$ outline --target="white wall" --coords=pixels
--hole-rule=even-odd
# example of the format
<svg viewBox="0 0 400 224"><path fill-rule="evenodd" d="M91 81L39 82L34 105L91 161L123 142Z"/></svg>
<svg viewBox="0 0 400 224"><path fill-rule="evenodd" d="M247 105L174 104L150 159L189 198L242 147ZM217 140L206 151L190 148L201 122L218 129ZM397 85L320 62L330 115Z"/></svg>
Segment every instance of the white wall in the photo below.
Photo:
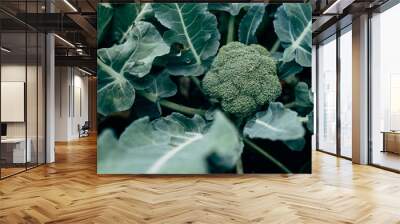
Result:
<svg viewBox="0 0 400 224"><path fill-rule="evenodd" d="M55 117L56 121L55 124L56 126L55 141L70 141L79 138L78 125L83 125L85 121L88 121L88 78L81 72L78 69L70 67L56 67L56 80L55 103Z"/></svg>
<svg viewBox="0 0 400 224"><path fill-rule="evenodd" d="M316 84L317 86L316 80L317 70L316 72L317 65L316 50L317 50L315 45L313 45L312 48L312 82L311 89L313 93L313 99L314 105L313 112L314 114L313 119L314 117L313 124L314 133L312 136L312 150L316 150L316 109Z"/></svg>
<svg viewBox="0 0 400 224"><path fill-rule="evenodd" d="M44 163L45 137L45 129L44 107L45 91L43 87L44 85L44 75L42 71L42 67L33 66L31 65L25 66L25 64L15 63L10 63L1 65L1 82L24 82L26 85L26 108L24 101L20 112L27 115L26 120L19 122L5 122L7 125L7 137L12 138L23 138L26 136L30 140L32 152L32 161L36 163L36 158L39 158L39 163ZM13 108L7 107L2 107L1 110L7 113L13 113L13 111L6 111L9 110L13 110ZM20 90L20 94L24 94L24 90ZM7 96L2 95L2 98ZM39 156L36 156L38 152Z"/></svg>
<svg viewBox="0 0 400 224"><path fill-rule="evenodd" d="M25 82L26 72L28 72L28 76L27 101L27 106L32 108L27 108L28 132L28 138L30 133L30 129L35 130L35 136L36 134L36 124L37 119L36 110L37 104L36 81L31 76L36 76L36 66L27 66L19 64L3 64L1 67L1 81L8 82ZM9 137L25 137L25 130L26 122L7 122L7 133ZM7 110L9 108L0 108L3 110Z"/></svg>

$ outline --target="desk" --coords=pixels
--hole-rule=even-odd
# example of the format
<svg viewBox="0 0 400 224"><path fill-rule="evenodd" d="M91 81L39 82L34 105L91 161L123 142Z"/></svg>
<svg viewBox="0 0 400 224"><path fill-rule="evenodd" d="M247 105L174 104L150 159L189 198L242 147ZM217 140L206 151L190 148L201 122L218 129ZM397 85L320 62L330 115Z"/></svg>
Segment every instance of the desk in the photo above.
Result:
<svg viewBox="0 0 400 224"><path fill-rule="evenodd" d="M388 131L384 132L382 132L383 134L383 152L390 152L400 154L400 132Z"/></svg>
<svg viewBox="0 0 400 224"><path fill-rule="evenodd" d="M31 162L31 148L32 142L30 138L26 139L28 143L25 152L25 138L4 138L6 139L1 139L2 152L2 156L7 162L12 163L22 163Z"/></svg>

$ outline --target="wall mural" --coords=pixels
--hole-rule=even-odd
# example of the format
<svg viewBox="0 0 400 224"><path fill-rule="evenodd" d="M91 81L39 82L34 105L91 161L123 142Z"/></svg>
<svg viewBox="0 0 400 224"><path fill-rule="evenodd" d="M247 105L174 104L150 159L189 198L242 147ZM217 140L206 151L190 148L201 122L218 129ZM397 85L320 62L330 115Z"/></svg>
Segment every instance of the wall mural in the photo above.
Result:
<svg viewBox="0 0 400 224"><path fill-rule="evenodd" d="M103 3L98 5L97 63L98 67L98 109L99 132L97 152L99 174L201 174L224 173L232 174L255 173L311 173L311 137L313 130L313 97L311 91L311 4L211 3L140 3L117 4Z"/></svg>

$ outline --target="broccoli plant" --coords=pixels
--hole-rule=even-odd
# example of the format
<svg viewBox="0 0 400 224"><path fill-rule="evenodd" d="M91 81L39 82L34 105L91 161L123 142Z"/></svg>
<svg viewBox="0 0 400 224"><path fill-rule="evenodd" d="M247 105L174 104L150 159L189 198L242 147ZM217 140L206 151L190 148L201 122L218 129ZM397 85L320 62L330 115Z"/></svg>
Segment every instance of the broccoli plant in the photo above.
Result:
<svg viewBox="0 0 400 224"><path fill-rule="evenodd" d="M281 95L281 85L277 75L277 70L276 61L266 49L260 45L246 45L239 42L231 42L221 48L218 54L214 60L210 70L206 74L202 82L205 93L212 97L219 99L223 110L240 117L245 117L250 115L262 106L274 101Z"/></svg>
<svg viewBox="0 0 400 224"><path fill-rule="evenodd" d="M98 7L98 114L99 127L98 148L98 172L110 174L194 174L217 173L307 173L311 168L310 145L313 128L313 96L311 92L311 6L307 4L217 3L135 3L123 4L101 3Z"/></svg>

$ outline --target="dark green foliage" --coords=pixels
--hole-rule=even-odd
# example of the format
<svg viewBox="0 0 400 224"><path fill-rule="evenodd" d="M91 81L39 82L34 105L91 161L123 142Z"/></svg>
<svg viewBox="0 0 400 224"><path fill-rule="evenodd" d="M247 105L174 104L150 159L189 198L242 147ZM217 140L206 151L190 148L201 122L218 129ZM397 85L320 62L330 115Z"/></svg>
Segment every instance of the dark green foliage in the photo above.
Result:
<svg viewBox="0 0 400 224"><path fill-rule="evenodd" d="M97 54L98 72L98 111L99 127L98 150L98 173L154 173L181 174L275 172L301 172L310 169L310 134L313 130L313 100L310 88L311 36L311 13L309 4L212 3L143 3L119 4L99 3L98 8L98 50Z"/></svg>

